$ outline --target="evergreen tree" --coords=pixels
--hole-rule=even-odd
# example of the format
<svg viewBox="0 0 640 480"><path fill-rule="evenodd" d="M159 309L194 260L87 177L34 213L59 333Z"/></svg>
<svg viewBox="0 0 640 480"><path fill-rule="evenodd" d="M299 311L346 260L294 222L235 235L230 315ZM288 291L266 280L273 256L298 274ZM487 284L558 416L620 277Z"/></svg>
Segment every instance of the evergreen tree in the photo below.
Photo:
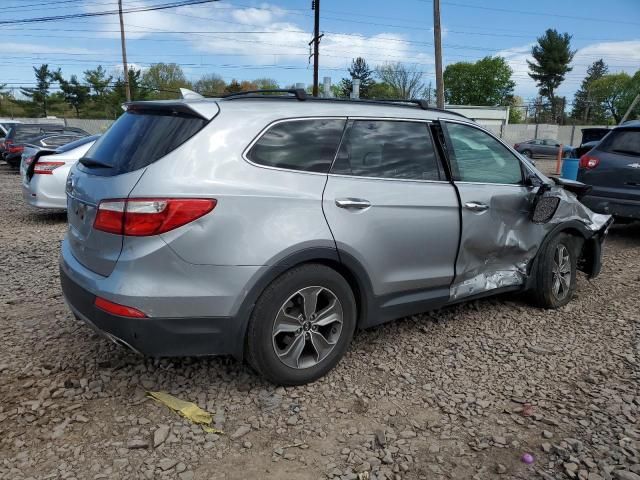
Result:
<svg viewBox="0 0 640 480"><path fill-rule="evenodd" d="M530 70L529 75L537 84L541 96L545 97L549 100L551 112L551 118L554 123L558 120L558 102L555 95L556 90L564 80L566 74L573 69L569 66L576 52L570 49L571 36L567 33L560 34L554 29L548 29L545 34L537 39L538 44L533 46L531 52L535 62L527 61Z"/></svg>
<svg viewBox="0 0 640 480"><path fill-rule="evenodd" d="M39 67L33 67L34 72L36 79L36 88L21 88L21 93L32 100L34 104L38 105L44 117L46 117L49 97L50 86L55 72L50 71L48 64L43 64Z"/></svg>
<svg viewBox="0 0 640 480"><path fill-rule="evenodd" d="M76 118L80 116L79 112L81 107L86 103L89 98L90 88L87 86L80 84L76 75L72 75L68 81L64 79L59 69L58 71L54 73L52 78L59 83L60 89L62 92L63 97L66 102L73 107L76 113Z"/></svg>
<svg viewBox="0 0 640 480"><path fill-rule="evenodd" d="M370 98L371 89L375 83L374 78L374 72L370 68L364 58L358 57L352 61L351 67L347 70L352 78L344 78L339 82L340 93L339 97L349 97L353 88L353 79L360 79L359 96L361 98Z"/></svg>
<svg viewBox="0 0 640 480"><path fill-rule="evenodd" d="M572 117L577 120L587 123L591 121L595 123L604 123L606 114L604 106L595 100L590 90L593 82L601 78L608 73L608 68L603 59L599 59L592 64L587 70L587 75L583 80L580 89L575 93L572 112Z"/></svg>

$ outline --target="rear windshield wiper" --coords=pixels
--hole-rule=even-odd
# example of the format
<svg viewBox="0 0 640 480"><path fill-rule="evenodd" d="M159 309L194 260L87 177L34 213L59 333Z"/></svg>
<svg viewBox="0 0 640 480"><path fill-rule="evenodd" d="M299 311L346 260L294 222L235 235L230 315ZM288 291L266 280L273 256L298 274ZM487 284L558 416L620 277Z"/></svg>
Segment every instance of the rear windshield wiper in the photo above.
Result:
<svg viewBox="0 0 640 480"><path fill-rule="evenodd" d="M88 158L81 158L79 161L81 164L87 167L92 167L109 168L113 168L113 166L109 164L96 160L95 160Z"/></svg>

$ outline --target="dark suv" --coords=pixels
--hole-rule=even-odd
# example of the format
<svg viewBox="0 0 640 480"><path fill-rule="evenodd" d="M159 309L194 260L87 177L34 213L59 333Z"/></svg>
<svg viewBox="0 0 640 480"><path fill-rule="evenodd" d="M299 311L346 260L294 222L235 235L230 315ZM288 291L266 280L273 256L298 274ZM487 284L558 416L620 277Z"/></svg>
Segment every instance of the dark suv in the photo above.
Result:
<svg viewBox="0 0 640 480"><path fill-rule="evenodd" d="M57 147L76 140L89 134L80 128L68 127L62 125L40 124L14 124L9 130L5 139L5 145L4 160L11 166L15 168L19 167L24 146L28 144L43 147L50 146Z"/></svg>
<svg viewBox="0 0 640 480"><path fill-rule="evenodd" d="M640 219L640 120L627 122L615 128L592 149L580 157L580 162L577 180L591 186L590 192L581 198L582 202L595 212L610 214L620 219Z"/></svg>

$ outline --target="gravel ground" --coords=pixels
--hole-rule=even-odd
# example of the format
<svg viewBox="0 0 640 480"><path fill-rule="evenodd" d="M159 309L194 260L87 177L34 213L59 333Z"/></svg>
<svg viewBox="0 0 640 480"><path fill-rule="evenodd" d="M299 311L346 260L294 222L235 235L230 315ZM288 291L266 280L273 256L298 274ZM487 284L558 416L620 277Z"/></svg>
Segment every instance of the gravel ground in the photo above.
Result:
<svg viewBox="0 0 640 480"><path fill-rule="evenodd" d="M57 256L65 230L65 215L28 211L19 195L19 177L0 166L0 270L3 286L0 299L0 479L81 479L144 478L210 479L281 478L416 479L559 478L640 480L638 327L640 319L640 225L614 226L607 242L602 276L590 283L581 277L575 300L559 311L536 310L514 295L478 301L434 313L407 318L358 334L348 354L331 374L310 386L276 389L230 358L146 360L108 342L74 319L65 306L58 284ZM215 413L215 425L226 432L221 435L207 433L144 395L149 390L169 392ZM526 451L535 457L531 466L519 460Z"/></svg>

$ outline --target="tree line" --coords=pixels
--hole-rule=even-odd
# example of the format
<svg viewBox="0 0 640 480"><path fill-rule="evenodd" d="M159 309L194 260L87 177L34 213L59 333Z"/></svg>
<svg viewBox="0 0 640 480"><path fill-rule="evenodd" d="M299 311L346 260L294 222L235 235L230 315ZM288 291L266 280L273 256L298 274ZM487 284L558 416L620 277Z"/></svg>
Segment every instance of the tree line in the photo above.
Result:
<svg viewBox="0 0 640 480"><path fill-rule="evenodd" d="M571 35L548 29L532 48L528 75L537 83L538 97L526 105L522 98L514 95L515 83L512 70L505 58L498 56L487 56L475 62L458 62L447 64L443 76L446 103L454 105L510 106L510 123L516 123L529 119L541 123L568 123L595 124L618 123L640 90L640 69L632 75L625 73L610 73L603 59L596 60L589 68L568 110L567 98L556 95L558 89L572 70L571 63L577 51L571 49ZM84 71L81 81L75 74L66 78L60 69L55 70L46 63L34 68L35 86L20 88L23 99L17 98L0 83L0 115L28 116L67 115L71 112L77 117L94 118L116 118L121 112L121 105L126 99L123 74L114 76L101 66ZM157 63L144 70L129 68L128 76L132 100L170 99L179 97L179 88L189 88L205 96L214 97L243 91L280 88L279 83L271 78L226 81L215 73L207 74L194 81L188 81L180 66L174 63ZM354 58L348 71L349 75L332 86L332 96L346 98L352 94L354 79L360 79L359 96L366 99L402 99L419 98L435 104L435 93L432 84L423 82L424 73L409 65L398 62L393 62L371 67L363 57ZM630 117L634 118L640 114L640 105ZM54 84L59 88L52 92ZM282 88L294 88L293 84Z"/></svg>

